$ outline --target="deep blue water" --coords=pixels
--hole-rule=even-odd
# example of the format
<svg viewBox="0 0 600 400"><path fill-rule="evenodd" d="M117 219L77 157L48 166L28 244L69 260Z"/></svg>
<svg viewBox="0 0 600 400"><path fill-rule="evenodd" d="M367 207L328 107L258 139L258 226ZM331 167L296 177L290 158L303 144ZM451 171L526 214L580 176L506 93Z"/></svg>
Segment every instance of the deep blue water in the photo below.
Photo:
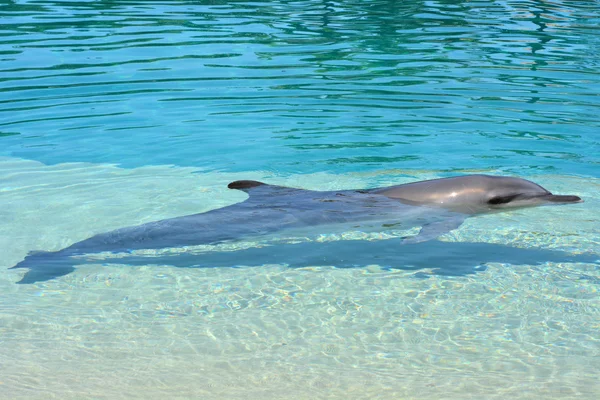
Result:
<svg viewBox="0 0 600 400"><path fill-rule="evenodd" d="M232 172L262 170L282 174L395 169L457 171L477 169L598 176L600 159L600 45L600 3L596 1L316 1L278 1L9 1L0 3L0 155L37 160L47 164L77 161L117 164L124 167L169 164Z"/></svg>

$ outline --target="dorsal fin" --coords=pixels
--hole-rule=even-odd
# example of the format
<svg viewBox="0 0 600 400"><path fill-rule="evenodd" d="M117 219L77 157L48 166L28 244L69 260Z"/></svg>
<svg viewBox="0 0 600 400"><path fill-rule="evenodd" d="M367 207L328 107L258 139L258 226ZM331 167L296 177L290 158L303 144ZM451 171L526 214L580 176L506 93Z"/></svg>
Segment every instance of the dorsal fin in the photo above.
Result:
<svg viewBox="0 0 600 400"><path fill-rule="evenodd" d="M238 180L240 181L235 181L228 184L228 188L231 189L241 190L255 198L265 196L282 195L286 194L295 193L299 191L304 191L301 189L293 188L281 186L274 185L270 185L262 182L250 180Z"/></svg>
<svg viewBox="0 0 600 400"><path fill-rule="evenodd" d="M246 191L248 189L249 189L260 186L266 185L266 184L258 181L248 180L237 180L239 181L235 181L228 184L228 188L230 189L234 189Z"/></svg>

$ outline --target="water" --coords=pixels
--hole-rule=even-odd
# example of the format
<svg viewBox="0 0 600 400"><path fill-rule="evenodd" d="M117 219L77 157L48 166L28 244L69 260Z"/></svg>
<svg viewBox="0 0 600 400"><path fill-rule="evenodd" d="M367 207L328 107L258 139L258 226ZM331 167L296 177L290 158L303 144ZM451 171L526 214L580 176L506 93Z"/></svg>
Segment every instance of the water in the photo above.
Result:
<svg viewBox="0 0 600 400"><path fill-rule="evenodd" d="M600 22L599 1L366 1L322 2L310 1L82 2L25 1L0 3L0 371L0 398L285 398L595 398L600 391L599 285L600 236L598 232L600 64L597 27ZM371 187L471 172L518 175L533 180L555 192L580 195L585 204L528 210L469 219L461 228L417 250L404 250L395 237L364 237L356 233L266 248L250 242L199 257L198 263L216 268L180 268L171 265L86 263L62 278L30 285L15 285L26 271L8 269L33 249L56 250L100 232L174 216L201 212L243 200L245 195L225 189L228 181L254 179L317 190Z"/></svg>

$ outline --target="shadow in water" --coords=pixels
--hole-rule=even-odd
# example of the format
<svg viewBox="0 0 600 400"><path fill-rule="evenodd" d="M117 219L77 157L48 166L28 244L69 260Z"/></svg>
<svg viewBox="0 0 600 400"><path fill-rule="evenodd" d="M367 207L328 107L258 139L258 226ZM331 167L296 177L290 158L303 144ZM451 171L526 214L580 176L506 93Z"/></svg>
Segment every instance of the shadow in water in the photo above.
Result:
<svg viewBox="0 0 600 400"><path fill-rule="evenodd" d="M553 250L518 248L499 244L432 241L414 244L402 244L402 238L376 241L361 241L309 242L294 244L280 244L263 247L232 251L209 252L200 254L180 254L152 257L134 255L123 258L107 259L99 261L92 261L69 259L40 264L29 271L19 283L32 283L56 278L74 271L74 265L88 263L140 265L169 265L177 267L194 267L198 268L221 267L251 267L269 264L282 264L293 268L313 266L334 266L340 268L355 268L375 264L386 268L408 270L430 269L434 274L449 276L461 276L485 270L487 262L497 262L518 265L534 265L547 262L596 263L600 262L600 254L576 254Z"/></svg>

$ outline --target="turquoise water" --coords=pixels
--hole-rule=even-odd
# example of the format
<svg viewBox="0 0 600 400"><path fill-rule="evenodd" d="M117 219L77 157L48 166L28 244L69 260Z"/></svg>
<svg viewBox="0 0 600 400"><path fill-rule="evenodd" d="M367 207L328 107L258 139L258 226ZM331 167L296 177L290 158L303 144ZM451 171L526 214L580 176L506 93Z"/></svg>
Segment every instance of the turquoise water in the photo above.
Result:
<svg viewBox="0 0 600 400"><path fill-rule="evenodd" d="M26 1L0 3L0 399L209 398L595 398L600 391L600 306L599 295L600 111L599 1L305 1L186 2ZM57 250L101 232L171 217L206 211L243 200L244 194L225 189L232 180L253 179L316 190L366 188L472 172L523 176L555 192L582 196L584 204L517 211L469 219L462 227L425 246L404 250L395 235L352 232L268 247L252 241L192 253L197 269L151 261L126 264L83 263L67 276L30 285L15 285L27 271L8 269L32 250Z"/></svg>
<svg viewBox="0 0 600 400"><path fill-rule="evenodd" d="M600 22L597 1L539 1L457 2L453 1L251 2L64 2L36 1L5 4L2 11L1 115L2 155L38 160L48 164L77 161L118 164L127 167L167 164L200 167L218 171L270 170L276 173L345 172L394 168L459 170L463 168L530 169L597 176L599 158L597 109L600 90L597 26Z"/></svg>

